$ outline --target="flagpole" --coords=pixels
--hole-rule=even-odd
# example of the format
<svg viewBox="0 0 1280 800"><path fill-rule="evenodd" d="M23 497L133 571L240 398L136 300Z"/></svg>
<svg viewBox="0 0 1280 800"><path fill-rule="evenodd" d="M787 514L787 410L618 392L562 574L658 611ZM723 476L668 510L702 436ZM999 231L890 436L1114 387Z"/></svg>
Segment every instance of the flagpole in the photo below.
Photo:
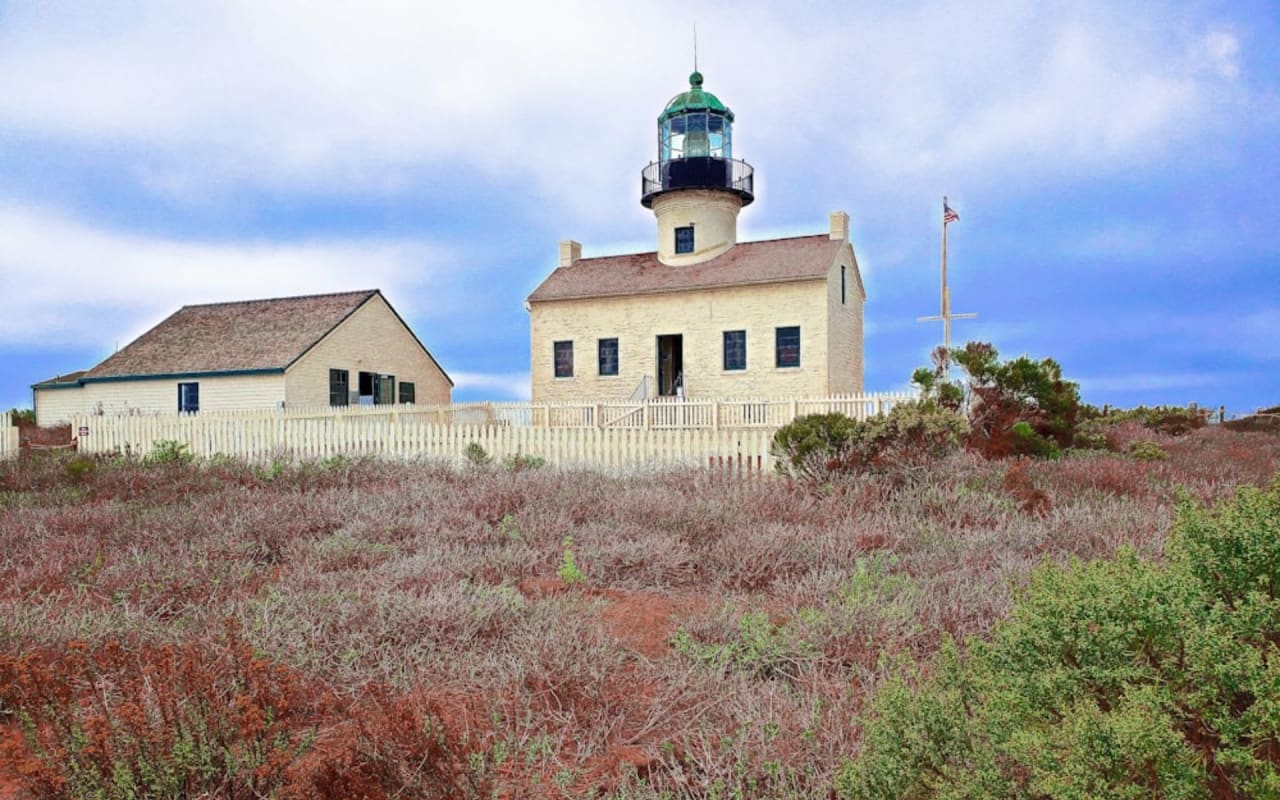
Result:
<svg viewBox="0 0 1280 800"><path fill-rule="evenodd" d="M944 340L943 344L945 352L944 365L947 379L949 379L950 349L950 323L949 302L947 280L947 227L946 210L948 206L946 195L943 199L942 224L941 262L941 315L944 327Z"/></svg>
<svg viewBox="0 0 1280 800"><path fill-rule="evenodd" d="M950 304L949 289L947 279L947 227L950 221L958 220L958 216L949 206L947 198L944 194L942 211L941 263L940 278L940 314L936 316L921 317L917 320L923 322L942 320L944 329L942 366L945 378L949 381L951 356L951 323L953 318L958 319L975 318L977 314L952 314Z"/></svg>

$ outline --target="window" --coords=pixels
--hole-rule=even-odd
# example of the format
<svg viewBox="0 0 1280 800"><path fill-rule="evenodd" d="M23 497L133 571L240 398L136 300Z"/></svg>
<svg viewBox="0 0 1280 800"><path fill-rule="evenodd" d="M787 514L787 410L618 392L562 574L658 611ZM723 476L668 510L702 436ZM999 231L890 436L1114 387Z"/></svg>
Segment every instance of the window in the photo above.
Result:
<svg viewBox="0 0 1280 800"><path fill-rule="evenodd" d="M735 331L724 331L723 336L723 369L727 371L746 369L746 330L737 330Z"/></svg>
<svg viewBox="0 0 1280 800"><path fill-rule="evenodd" d="M847 294L846 290L847 282L847 269L843 264L841 267L841 302L843 306L847 303L846 298Z"/></svg>
<svg viewBox="0 0 1280 800"><path fill-rule="evenodd" d="M618 338L608 338L598 340L598 374L602 376L617 376L619 373Z"/></svg>
<svg viewBox="0 0 1280 800"><path fill-rule="evenodd" d="M553 343L554 349L554 376L558 378L568 378L573 377L573 341L557 341Z"/></svg>
<svg viewBox="0 0 1280 800"><path fill-rule="evenodd" d="M674 232L675 238L675 249L675 254L694 253L694 226L676 227Z"/></svg>
<svg viewBox="0 0 1280 800"><path fill-rule="evenodd" d="M199 384L196 382L178 383L178 409L179 413L195 413L199 411Z"/></svg>
<svg viewBox="0 0 1280 800"><path fill-rule="evenodd" d="M331 406L345 406L349 404L349 374L348 370L329 369L329 402Z"/></svg>
<svg viewBox="0 0 1280 800"><path fill-rule="evenodd" d="M800 326L776 327L776 368L800 367Z"/></svg>
<svg viewBox="0 0 1280 800"><path fill-rule="evenodd" d="M415 404L415 384L412 382L401 382L399 386L399 403L404 404Z"/></svg>

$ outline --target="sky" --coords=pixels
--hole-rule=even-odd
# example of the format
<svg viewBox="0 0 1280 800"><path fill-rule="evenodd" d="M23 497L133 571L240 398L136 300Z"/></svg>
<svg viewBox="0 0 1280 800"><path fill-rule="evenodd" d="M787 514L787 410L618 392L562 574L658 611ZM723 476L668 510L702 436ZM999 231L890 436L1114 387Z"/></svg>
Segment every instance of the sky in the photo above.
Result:
<svg viewBox="0 0 1280 800"><path fill-rule="evenodd" d="M421 2L0 2L0 408L31 406L30 383L95 364L183 305L379 287L455 381L455 401L528 398L529 326L523 300L556 265L560 239L580 240L586 257L656 249L656 220L640 203L640 171L656 157L656 118L668 100L688 87L695 38L704 85L735 111L734 152L756 168L756 200L739 217L739 241L827 232L830 211L846 210L864 285L866 389L900 391L941 340L941 325L916 319L937 312L942 196L961 216L947 231L952 311L979 315L953 324L954 341L991 341L1003 356L1052 357L1094 405L1199 404L1241 413L1280 403L1280 9L1274 0L1219 2L707 2L688 0L449 3Z"/></svg>

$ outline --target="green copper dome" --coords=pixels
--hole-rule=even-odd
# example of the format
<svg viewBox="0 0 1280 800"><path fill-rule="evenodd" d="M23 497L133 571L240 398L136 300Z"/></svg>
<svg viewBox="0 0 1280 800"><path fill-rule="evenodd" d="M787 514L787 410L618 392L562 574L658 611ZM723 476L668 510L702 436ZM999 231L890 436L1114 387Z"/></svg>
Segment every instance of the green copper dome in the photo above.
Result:
<svg viewBox="0 0 1280 800"><path fill-rule="evenodd" d="M721 114L729 121L733 121L734 117L733 112L729 109L713 94L702 89L703 77L700 72L694 71L690 77L690 89L673 97L666 106L658 121L662 122L675 116L692 111L709 111Z"/></svg>

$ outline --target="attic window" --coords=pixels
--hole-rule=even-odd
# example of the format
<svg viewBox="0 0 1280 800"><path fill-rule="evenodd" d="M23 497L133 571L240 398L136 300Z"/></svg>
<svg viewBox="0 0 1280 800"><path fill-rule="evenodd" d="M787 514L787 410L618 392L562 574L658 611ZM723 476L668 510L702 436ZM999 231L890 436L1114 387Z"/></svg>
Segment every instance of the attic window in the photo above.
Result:
<svg viewBox="0 0 1280 800"><path fill-rule="evenodd" d="M841 304L844 305L847 303L847 271L846 266L841 265L841 288L840 286L841 294Z"/></svg>
<svg viewBox="0 0 1280 800"><path fill-rule="evenodd" d="M676 227L674 232L675 238L675 245L674 252L677 254L694 253L694 226Z"/></svg>

